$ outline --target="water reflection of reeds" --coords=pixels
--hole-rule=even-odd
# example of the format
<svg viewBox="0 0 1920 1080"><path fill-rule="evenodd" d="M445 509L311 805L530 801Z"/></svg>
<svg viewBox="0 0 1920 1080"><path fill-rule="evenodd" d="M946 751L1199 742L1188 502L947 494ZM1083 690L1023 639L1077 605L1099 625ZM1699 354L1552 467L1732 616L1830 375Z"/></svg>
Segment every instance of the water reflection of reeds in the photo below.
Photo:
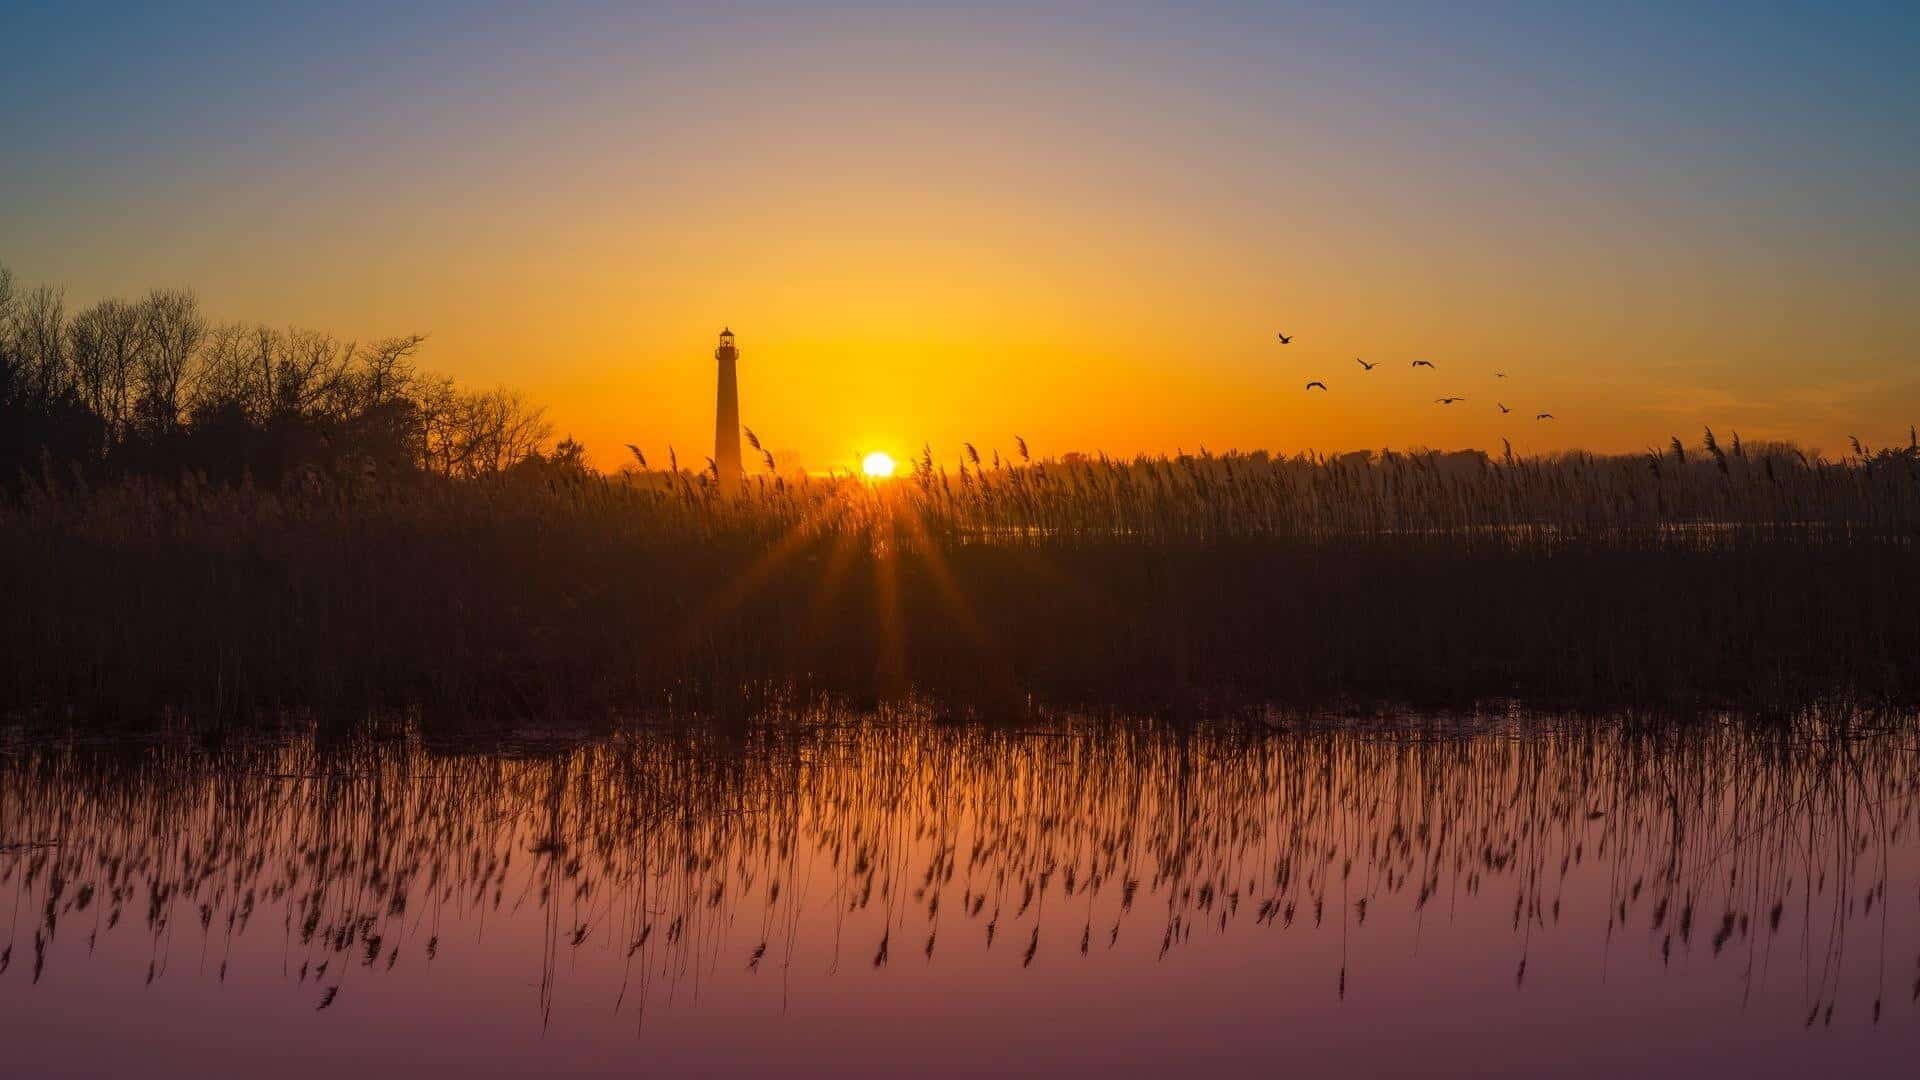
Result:
<svg viewBox="0 0 1920 1080"><path fill-rule="evenodd" d="M0 905L13 912L0 972L38 982L62 943L133 933L150 938L143 978L226 977L234 943L244 935L281 935L284 975L326 1009L355 982L485 941L491 920L539 921L539 1009L549 1016L558 982L583 951L622 971L615 1008L636 1010L724 973L782 971L812 943L837 967L937 962L952 949L1005 954L1010 971L1105 951L1137 935L1163 960L1212 936L1252 927L1340 934L1342 961L1328 991L1347 992L1346 941L1385 919L1443 926L1462 905L1509 907L1514 981L1523 987L1535 934L1558 930L1571 881L1606 899L1603 919L1588 902L1574 931L1676 959L1704 955L1751 989L1776 967L1800 978L1806 1023L1831 1022L1848 971L1874 969L1874 998L1845 1004L1878 1015L1907 989L1885 953L1890 921L1912 921L1914 897L1888 895L1897 864L1912 867L1920 778L1909 721L1887 725L1812 716L1774 727L1732 722L1680 726L1502 717L1458 723L1174 729L1121 722L1066 721L1028 732L941 723L908 710L859 719L823 714L739 732L649 729L589 741L447 746L374 725L350 735L124 741L17 736L0 755Z"/></svg>

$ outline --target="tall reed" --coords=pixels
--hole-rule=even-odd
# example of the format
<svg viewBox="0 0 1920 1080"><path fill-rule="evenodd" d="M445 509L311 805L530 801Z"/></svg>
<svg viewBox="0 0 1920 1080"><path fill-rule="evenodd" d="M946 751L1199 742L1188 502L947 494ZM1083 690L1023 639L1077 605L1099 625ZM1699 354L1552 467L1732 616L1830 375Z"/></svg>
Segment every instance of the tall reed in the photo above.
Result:
<svg viewBox="0 0 1920 1080"><path fill-rule="evenodd" d="M487 715L590 714L653 705L718 709L819 692L872 700L923 690L1001 709L1040 698L1182 708L1234 700L1467 702L1493 697L1576 704L1797 704L1830 696L1901 702L1920 696L1920 451L1862 453L1837 461L1738 446L1734 453L1493 459L1479 454L1390 454L1283 459L1254 455L938 465L926 454L909 477L887 483L766 475L726 494L705 474L639 471L612 478L538 472L467 481L349 475L283 489L136 481L100 488L42 479L0 511L0 700L15 708L84 706L147 714L170 705L220 713L323 703L426 703Z"/></svg>

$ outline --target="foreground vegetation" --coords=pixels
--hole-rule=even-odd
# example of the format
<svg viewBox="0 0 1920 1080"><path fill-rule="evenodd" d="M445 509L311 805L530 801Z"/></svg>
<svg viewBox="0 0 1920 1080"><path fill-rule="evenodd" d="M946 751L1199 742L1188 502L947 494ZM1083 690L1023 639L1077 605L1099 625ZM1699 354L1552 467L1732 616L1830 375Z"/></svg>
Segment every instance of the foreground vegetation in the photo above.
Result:
<svg viewBox="0 0 1920 1080"><path fill-rule="evenodd" d="M0 695L15 705L79 703L145 711L172 705L216 712L332 702L426 703L517 714L671 705L720 708L795 691L876 699L914 690L999 707L1039 698L1181 708L1246 698L1306 703L1366 700L1456 704L1497 697L1576 705L1797 704L1822 697L1905 702L1920 695L1920 464L1911 453L1833 463L1794 458L1489 460L1400 456L1323 461L1228 458L1003 465L873 485L848 480L754 481L734 495L691 473L337 481L292 491L200 484L32 485L0 514Z"/></svg>

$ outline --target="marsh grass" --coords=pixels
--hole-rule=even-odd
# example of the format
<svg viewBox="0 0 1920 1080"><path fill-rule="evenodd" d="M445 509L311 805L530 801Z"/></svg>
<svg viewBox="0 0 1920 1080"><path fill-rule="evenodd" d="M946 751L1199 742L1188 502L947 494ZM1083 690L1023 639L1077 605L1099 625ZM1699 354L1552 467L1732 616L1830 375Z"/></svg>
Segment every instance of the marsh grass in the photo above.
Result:
<svg viewBox="0 0 1920 1080"><path fill-rule="evenodd" d="M1920 695L1920 449L1823 460L1785 449L1690 452L1627 458L1393 454L1287 459L1258 455L982 464L970 453L951 471L924 455L910 477L889 484L765 475L726 495L705 474L507 475L464 481L343 476L282 490L136 480L100 488L42 478L0 511L0 701L145 716L169 707L222 716L293 706L425 705L443 715L590 717L657 706L727 713L828 694L868 702L921 693L984 709L1019 711L1035 700L1191 710L1241 701L1455 704L1506 697L1536 704L1795 707L1813 700L1911 701Z"/></svg>

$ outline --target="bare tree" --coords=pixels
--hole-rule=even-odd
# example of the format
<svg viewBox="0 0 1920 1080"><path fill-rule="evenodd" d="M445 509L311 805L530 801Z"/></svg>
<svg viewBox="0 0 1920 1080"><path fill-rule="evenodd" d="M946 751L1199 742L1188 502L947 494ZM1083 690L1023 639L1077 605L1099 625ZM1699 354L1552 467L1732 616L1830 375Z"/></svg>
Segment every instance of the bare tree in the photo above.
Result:
<svg viewBox="0 0 1920 1080"><path fill-rule="evenodd" d="M312 416L334 403L332 399L345 383L354 349L351 344L344 345L328 334L294 328L281 335L263 327L257 332L258 354L265 377L265 397L269 415L276 419Z"/></svg>
<svg viewBox="0 0 1920 1080"><path fill-rule="evenodd" d="M83 403L105 423L107 448L117 442L128 428L131 417L133 380L146 345L145 322L140 307L117 298L103 300L75 316L68 328L75 382Z"/></svg>
<svg viewBox="0 0 1920 1080"><path fill-rule="evenodd" d="M552 437L552 424L546 419L544 408L528 405L518 393L502 389L487 395L499 416L499 468L509 467L537 453Z"/></svg>
<svg viewBox="0 0 1920 1080"><path fill-rule="evenodd" d="M411 397L418 377L412 359L425 339L423 335L409 335L381 340L357 352L355 359L354 383L355 412L367 412L395 404Z"/></svg>
<svg viewBox="0 0 1920 1080"><path fill-rule="evenodd" d="M240 324L223 324L214 327L206 334L199 351L199 362L189 371L185 388L187 409L194 418L205 418L227 411L255 420L253 385L256 381L256 372L251 359L252 329Z"/></svg>
<svg viewBox="0 0 1920 1080"><path fill-rule="evenodd" d="M206 321L199 312L196 296L184 290L154 290L145 300L142 313L145 321L145 348L140 352L138 417L156 433L169 433L179 425L182 408L182 392L190 365L207 331Z"/></svg>
<svg viewBox="0 0 1920 1080"><path fill-rule="evenodd" d="M44 409L64 397L73 389L68 359L64 297L60 291L45 285L28 292L16 302L12 320L13 351L22 374L21 394L25 402L36 408Z"/></svg>
<svg viewBox="0 0 1920 1080"><path fill-rule="evenodd" d="M420 380L415 389L414 401L417 412L417 441L414 452L421 468L445 476L457 475L464 463L458 459L457 415L460 396L450 377L437 376Z"/></svg>
<svg viewBox="0 0 1920 1080"><path fill-rule="evenodd" d="M428 395L426 465L447 476L469 478L501 472L538 452L552 436L552 429L542 409L528 405L517 393L502 389L480 393L465 393L454 390L449 382L438 386L438 394Z"/></svg>
<svg viewBox="0 0 1920 1080"><path fill-rule="evenodd" d="M11 271L0 264L0 406L14 404L22 395L25 378L24 363L17 346L16 313L19 307Z"/></svg>

